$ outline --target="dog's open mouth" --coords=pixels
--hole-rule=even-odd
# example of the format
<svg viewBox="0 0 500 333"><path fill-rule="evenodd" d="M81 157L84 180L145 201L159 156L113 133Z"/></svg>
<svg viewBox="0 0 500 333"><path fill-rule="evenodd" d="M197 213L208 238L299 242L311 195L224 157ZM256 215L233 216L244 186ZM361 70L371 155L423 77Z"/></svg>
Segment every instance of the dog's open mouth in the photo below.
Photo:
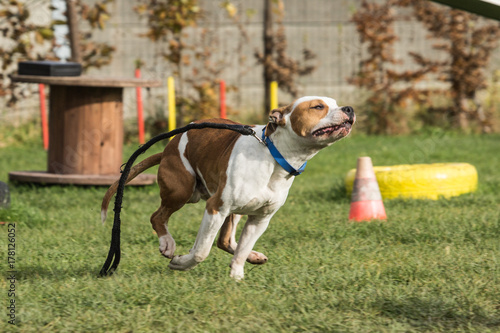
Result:
<svg viewBox="0 0 500 333"><path fill-rule="evenodd" d="M329 135L340 130L344 130L349 131L351 128L352 124L350 121L346 121L341 124L324 127L314 131L312 134L313 136L318 137L326 135Z"/></svg>

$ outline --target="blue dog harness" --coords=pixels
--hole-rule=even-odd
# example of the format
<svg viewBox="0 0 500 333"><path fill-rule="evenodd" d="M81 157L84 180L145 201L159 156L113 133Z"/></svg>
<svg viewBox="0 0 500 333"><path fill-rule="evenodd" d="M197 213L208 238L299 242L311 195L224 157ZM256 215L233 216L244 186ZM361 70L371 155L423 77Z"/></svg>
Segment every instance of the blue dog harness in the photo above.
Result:
<svg viewBox="0 0 500 333"><path fill-rule="evenodd" d="M270 137L265 136L265 128L266 130L265 126L262 133L262 141L265 143L276 162L284 169L291 174L291 175L296 176L300 175L304 170L306 166L307 162L307 161L298 169L296 169L292 166L286 160L278 150L274 144L269 138Z"/></svg>

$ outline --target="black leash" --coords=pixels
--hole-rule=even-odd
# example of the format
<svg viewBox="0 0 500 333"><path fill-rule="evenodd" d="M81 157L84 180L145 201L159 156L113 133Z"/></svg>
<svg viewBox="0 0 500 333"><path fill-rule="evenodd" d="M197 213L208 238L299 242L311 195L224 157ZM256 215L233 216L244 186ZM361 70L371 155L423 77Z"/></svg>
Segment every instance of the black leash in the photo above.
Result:
<svg viewBox="0 0 500 333"><path fill-rule="evenodd" d="M252 135L256 137L260 141L255 132L249 125L236 125L217 123L192 123L184 127L165 133L156 136L151 139L134 152L128 160L121 174L115 198L114 209L114 219L112 231L110 247L107 258L99 273L101 277L104 276L112 275L119 265L121 255L120 244L120 227L121 225L120 214L122 206L123 195L126 181L130 172L131 167L139 155L143 154L147 150L153 145L159 141L172 137L178 134L183 133L192 129L201 129L206 128L225 129L235 131L245 136Z"/></svg>

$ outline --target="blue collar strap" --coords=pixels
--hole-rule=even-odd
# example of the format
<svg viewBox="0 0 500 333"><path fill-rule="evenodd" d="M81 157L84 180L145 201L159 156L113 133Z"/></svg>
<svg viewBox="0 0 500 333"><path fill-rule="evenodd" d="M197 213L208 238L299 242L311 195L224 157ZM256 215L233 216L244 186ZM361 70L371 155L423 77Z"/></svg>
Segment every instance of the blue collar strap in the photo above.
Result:
<svg viewBox="0 0 500 333"><path fill-rule="evenodd" d="M265 136L265 129L264 127L262 134L262 139L266 144L271 154L277 163L284 169L292 175L295 176L300 175L304 170L306 166L307 162L304 163L298 170L291 166L281 154L273 143L269 138L270 137Z"/></svg>

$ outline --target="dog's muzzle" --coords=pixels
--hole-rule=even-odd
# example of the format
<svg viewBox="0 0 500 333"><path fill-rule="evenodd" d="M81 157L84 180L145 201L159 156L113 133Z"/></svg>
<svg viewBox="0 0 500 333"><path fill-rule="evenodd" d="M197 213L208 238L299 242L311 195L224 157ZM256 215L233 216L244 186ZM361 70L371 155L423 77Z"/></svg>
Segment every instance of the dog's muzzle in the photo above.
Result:
<svg viewBox="0 0 500 333"><path fill-rule="evenodd" d="M355 114L353 108L350 106L345 106L340 109L349 117L349 118L348 122L352 125L354 122L355 118Z"/></svg>

